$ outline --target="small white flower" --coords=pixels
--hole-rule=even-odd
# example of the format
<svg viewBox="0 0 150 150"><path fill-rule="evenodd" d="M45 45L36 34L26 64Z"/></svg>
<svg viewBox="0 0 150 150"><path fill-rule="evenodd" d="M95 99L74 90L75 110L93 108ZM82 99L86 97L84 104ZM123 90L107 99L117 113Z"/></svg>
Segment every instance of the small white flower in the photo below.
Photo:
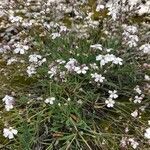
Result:
<svg viewBox="0 0 150 150"><path fill-rule="evenodd" d="M138 97L140 96L135 96L135 98L133 102L136 103L141 103L141 102L143 98L142 96Z"/></svg>
<svg viewBox="0 0 150 150"><path fill-rule="evenodd" d="M146 107L147 106L142 106L138 108L143 112L145 111Z"/></svg>
<svg viewBox="0 0 150 150"><path fill-rule="evenodd" d="M144 77L146 81L150 81L150 76L149 75L145 75Z"/></svg>
<svg viewBox="0 0 150 150"><path fill-rule="evenodd" d="M90 63L90 67L95 70L99 69L98 68L98 67L96 63L92 63L91 65Z"/></svg>
<svg viewBox="0 0 150 150"><path fill-rule="evenodd" d="M120 58L118 57L114 59L113 62L115 64L117 64L122 65L122 61L124 61Z"/></svg>
<svg viewBox="0 0 150 150"><path fill-rule="evenodd" d="M6 111L10 111L10 109L13 109L13 105L15 101L13 97L8 95L6 95L2 100L4 103L5 101L5 107Z"/></svg>
<svg viewBox="0 0 150 150"><path fill-rule="evenodd" d="M134 34L138 32L138 30L136 26L126 26L124 27L125 31L125 32L129 32L130 34Z"/></svg>
<svg viewBox="0 0 150 150"><path fill-rule="evenodd" d="M7 60L7 65L11 65L13 62L17 62L17 59L15 58L11 58Z"/></svg>
<svg viewBox="0 0 150 150"><path fill-rule="evenodd" d="M95 45L91 45L90 48L92 48L102 50L102 45L100 44L93 44Z"/></svg>
<svg viewBox="0 0 150 150"><path fill-rule="evenodd" d="M97 12L100 11L100 10L105 8L105 6L103 5L99 5L101 4L97 5L96 10Z"/></svg>
<svg viewBox="0 0 150 150"><path fill-rule="evenodd" d="M115 56L116 55L111 54L108 54L104 55L100 55L96 56L96 60L99 61L100 61L100 63L101 67L110 62L113 62L111 63L122 65L122 61L124 61L120 58Z"/></svg>
<svg viewBox="0 0 150 150"><path fill-rule="evenodd" d="M23 45L18 42L19 43L16 43L13 45L17 48L14 49L14 53L19 54L20 53L21 54L25 54L25 50L26 52L29 48L29 46L27 45Z"/></svg>
<svg viewBox="0 0 150 150"><path fill-rule="evenodd" d="M150 128L148 128L146 129L144 134L145 138L150 139Z"/></svg>
<svg viewBox="0 0 150 150"><path fill-rule="evenodd" d="M135 110L135 111L131 113L131 116L135 118L138 116L138 110Z"/></svg>
<svg viewBox="0 0 150 150"><path fill-rule="evenodd" d="M35 63L36 64L39 60L40 59L43 57L41 55L33 54L29 56L29 62Z"/></svg>
<svg viewBox="0 0 150 150"><path fill-rule="evenodd" d="M65 68L70 72L74 71L77 63L77 60L73 58L70 58L68 62L66 63Z"/></svg>
<svg viewBox="0 0 150 150"><path fill-rule="evenodd" d="M24 54L25 52L25 50L19 47L14 49L14 53L19 54L17 53Z"/></svg>
<svg viewBox="0 0 150 150"><path fill-rule="evenodd" d="M111 95L109 95L110 98L114 98L114 99L118 98L117 91L116 90L112 91L110 90L107 92Z"/></svg>
<svg viewBox="0 0 150 150"><path fill-rule="evenodd" d="M8 103L10 102L8 101L13 101L15 99L11 96L7 95L5 95L5 97L1 100L7 104Z"/></svg>
<svg viewBox="0 0 150 150"><path fill-rule="evenodd" d="M96 60L99 61L100 61L100 65L101 67L105 65L108 61L107 61L105 56L101 55L97 55L99 56L96 56Z"/></svg>
<svg viewBox="0 0 150 150"><path fill-rule="evenodd" d="M53 33L51 34L52 38L52 39L56 39L56 38L61 36L61 34L59 33Z"/></svg>
<svg viewBox="0 0 150 150"><path fill-rule="evenodd" d="M94 78L95 83L96 82L100 82L101 83L105 80L105 76L104 78L101 74L93 73L95 74L91 74L92 78Z"/></svg>
<svg viewBox="0 0 150 150"><path fill-rule="evenodd" d="M138 85L133 89L139 94L143 93L142 92Z"/></svg>
<svg viewBox="0 0 150 150"><path fill-rule="evenodd" d="M54 104L55 98L56 97L50 97L46 99L45 102L45 103L49 104L48 103L52 105Z"/></svg>
<svg viewBox="0 0 150 150"><path fill-rule="evenodd" d="M17 130L12 128L13 127L8 127L10 128L4 128L3 131L3 135L5 138L12 139L13 139L15 134L16 136L18 132Z"/></svg>
<svg viewBox="0 0 150 150"><path fill-rule="evenodd" d="M46 63L46 58L44 58L38 61L38 66L41 66L45 61Z"/></svg>
<svg viewBox="0 0 150 150"><path fill-rule="evenodd" d="M78 74L86 74L86 73L88 69L88 67L86 66L82 67L75 67L74 71Z"/></svg>
<svg viewBox="0 0 150 150"><path fill-rule="evenodd" d="M114 21L118 18L118 14L120 7L117 3L113 2L112 4L107 3L106 8L107 6L109 13L108 11L108 15L110 15Z"/></svg>
<svg viewBox="0 0 150 150"><path fill-rule="evenodd" d="M150 54L150 44L145 44L143 45L138 49L141 50L144 52L142 53L149 54Z"/></svg>
<svg viewBox="0 0 150 150"><path fill-rule="evenodd" d="M27 71L26 71L29 77L30 77L34 74L36 74L36 68L33 66L31 65L27 67Z"/></svg>
<svg viewBox="0 0 150 150"><path fill-rule="evenodd" d="M120 142L120 143L122 147L126 147L127 143L127 137L122 137L121 141Z"/></svg>
<svg viewBox="0 0 150 150"><path fill-rule="evenodd" d="M67 27L65 26L60 26L60 34L62 32L66 32L67 31Z"/></svg>
<svg viewBox="0 0 150 150"><path fill-rule="evenodd" d="M130 47L136 47L137 45L137 41L138 43L139 39L137 35L129 35L128 39L129 37L129 39L127 43L129 46Z"/></svg>
<svg viewBox="0 0 150 150"><path fill-rule="evenodd" d="M110 98L106 100L105 103L106 104L108 108L113 107L114 107L115 101Z"/></svg>
<svg viewBox="0 0 150 150"><path fill-rule="evenodd" d="M128 140L130 143L133 149L136 149L138 147L139 143L132 138L129 138Z"/></svg>
<svg viewBox="0 0 150 150"><path fill-rule="evenodd" d="M96 61L99 61L103 59L103 55L100 55L96 56Z"/></svg>
<svg viewBox="0 0 150 150"><path fill-rule="evenodd" d="M57 73L58 66L57 68L57 66L53 66L50 70L49 72L48 70L48 74L50 74L50 78L54 77Z"/></svg>
<svg viewBox="0 0 150 150"><path fill-rule="evenodd" d="M104 57L105 62L108 63L109 62L113 62L116 58L116 56L112 54L106 54Z"/></svg>

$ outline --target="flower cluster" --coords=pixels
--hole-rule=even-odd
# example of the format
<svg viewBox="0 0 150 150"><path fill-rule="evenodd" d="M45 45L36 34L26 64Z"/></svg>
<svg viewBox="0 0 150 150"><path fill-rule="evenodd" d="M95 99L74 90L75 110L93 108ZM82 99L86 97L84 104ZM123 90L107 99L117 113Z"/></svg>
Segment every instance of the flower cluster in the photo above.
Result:
<svg viewBox="0 0 150 150"><path fill-rule="evenodd" d="M150 44L146 44L142 45L139 49L141 51L145 54L150 54Z"/></svg>
<svg viewBox="0 0 150 150"><path fill-rule="evenodd" d="M104 78L101 74L95 73L93 74L91 74L92 79L93 78L95 82L99 83L103 83L104 79L105 81L105 76Z"/></svg>
<svg viewBox="0 0 150 150"><path fill-rule="evenodd" d="M130 26L124 25L123 29L124 27L124 31L122 35L123 35L124 39L124 43L128 45L130 48L135 47L136 47L139 40L139 37L135 34L137 34L138 30L136 26Z"/></svg>
<svg viewBox="0 0 150 150"><path fill-rule="evenodd" d="M27 72L29 77L33 75L34 74L36 74L36 68L40 66L45 62L46 62L46 58L42 58L42 56L41 55L33 54L29 56L29 62L31 63L30 66L27 67Z"/></svg>
<svg viewBox="0 0 150 150"><path fill-rule="evenodd" d="M108 91L109 95L109 97L106 101L105 99L105 103L109 109L109 107L114 107L115 102L114 99L118 98L117 91L116 90L112 91L110 90Z"/></svg>
<svg viewBox="0 0 150 150"><path fill-rule="evenodd" d="M110 63L115 64L118 65L116 64L122 65L122 61L124 61L119 57L114 56L116 55L110 54L103 55L99 54L101 55L96 56L96 60L99 61L100 61L100 65L101 67L105 65L106 64L112 62Z"/></svg>

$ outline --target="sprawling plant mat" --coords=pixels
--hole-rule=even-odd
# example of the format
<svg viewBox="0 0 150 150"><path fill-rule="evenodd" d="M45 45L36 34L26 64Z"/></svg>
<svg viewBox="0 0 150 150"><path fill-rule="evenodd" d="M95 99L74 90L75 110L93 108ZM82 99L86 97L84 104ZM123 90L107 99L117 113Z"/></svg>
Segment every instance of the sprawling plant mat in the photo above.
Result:
<svg viewBox="0 0 150 150"><path fill-rule="evenodd" d="M149 8L150 4L148 1L132 0L117 0L113 1L95 0L1 0L0 3L0 100L0 149L5 150L109 150L128 150L132 149L143 150L148 150L150 147L150 42L150 19Z"/></svg>

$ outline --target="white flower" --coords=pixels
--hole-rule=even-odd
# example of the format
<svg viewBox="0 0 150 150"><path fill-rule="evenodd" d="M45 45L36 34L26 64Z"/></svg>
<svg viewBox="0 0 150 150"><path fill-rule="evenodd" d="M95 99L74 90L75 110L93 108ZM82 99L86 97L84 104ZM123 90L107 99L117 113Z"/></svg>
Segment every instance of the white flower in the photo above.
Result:
<svg viewBox="0 0 150 150"><path fill-rule="evenodd" d="M125 31L129 32L130 34L134 34L138 32L138 30L136 26L126 26L124 27Z"/></svg>
<svg viewBox="0 0 150 150"><path fill-rule="evenodd" d="M141 97L137 96L135 96L135 98L133 102L136 103L141 103L141 102L143 98L141 95Z"/></svg>
<svg viewBox="0 0 150 150"><path fill-rule="evenodd" d="M26 71L29 77L30 77L34 74L36 74L36 68L33 66L31 65L27 67L27 71Z"/></svg>
<svg viewBox="0 0 150 150"><path fill-rule="evenodd" d="M122 65L122 61L124 61L120 58L115 56L116 55L111 54L108 54L104 55L100 55L96 56L96 60L99 61L100 61L100 65L102 66L110 62L113 62L111 63Z"/></svg>
<svg viewBox="0 0 150 150"><path fill-rule="evenodd" d="M144 134L145 138L150 139L150 128L148 128L146 129Z"/></svg>
<svg viewBox="0 0 150 150"><path fill-rule="evenodd" d="M115 55L111 54L106 54L104 57L104 59L106 63L114 61L116 59Z"/></svg>
<svg viewBox="0 0 150 150"><path fill-rule="evenodd" d="M124 25L124 31L122 35L124 36L125 43L130 47L133 48L131 47L136 47L137 45L138 40L139 42L139 37L136 35L134 34L138 32L138 30L136 26L130 26Z"/></svg>
<svg viewBox="0 0 150 150"><path fill-rule="evenodd" d="M146 75L144 76L145 80L150 81L150 76L148 75Z"/></svg>
<svg viewBox="0 0 150 150"><path fill-rule="evenodd" d="M96 82L100 82L101 83L105 80L105 76L104 78L101 74L93 73L95 74L91 74L92 78L94 78L95 83Z"/></svg>
<svg viewBox="0 0 150 150"><path fill-rule="evenodd" d="M90 63L90 67L95 70L99 69L98 68L98 67L96 63L92 63L91 65Z"/></svg>
<svg viewBox="0 0 150 150"><path fill-rule="evenodd" d="M129 39L132 41L138 42L139 40L138 36L136 35L129 35Z"/></svg>
<svg viewBox="0 0 150 150"><path fill-rule="evenodd" d="M40 59L43 57L41 55L33 54L29 56L29 62L35 63L36 64L39 60Z"/></svg>
<svg viewBox="0 0 150 150"><path fill-rule="evenodd" d="M51 34L52 38L52 39L56 39L56 38L61 36L61 34L59 33L53 33Z"/></svg>
<svg viewBox="0 0 150 150"><path fill-rule="evenodd" d="M10 128L4 128L3 131L3 135L5 138L12 139L13 139L15 134L16 136L18 132L17 130L12 128L13 127L8 127Z"/></svg>
<svg viewBox="0 0 150 150"><path fill-rule="evenodd" d="M115 101L110 98L106 100L105 103L106 104L108 108L113 107L114 107Z"/></svg>
<svg viewBox="0 0 150 150"><path fill-rule="evenodd" d="M17 62L17 59L15 58L11 58L7 60L7 65L11 65L13 62Z"/></svg>
<svg viewBox="0 0 150 150"><path fill-rule="evenodd" d="M139 94L143 93L142 92L138 85L133 89Z"/></svg>
<svg viewBox="0 0 150 150"><path fill-rule="evenodd" d="M50 78L51 78L57 74L57 71L58 67L57 66L53 66L50 70L49 72L48 70L48 74L50 74Z"/></svg>
<svg viewBox="0 0 150 150"><path fill-rule="evenodd" d="M104 5L99 5L101 4L97 5L96 10L97 12L100 11L100 10L105 8Z"/></svg>
<svg viewBox="0 0 150 150"><path fill-rule="evenodd" d="M143 113L145 110L146 106L143 106L139 107L139 108Z"/></svg>
<svg viewBox="0 0 150 150"><path fill-rule="evenodd" d="M25 50L19 47L14 49L14 53L19 54L17 53L24 54L25 52Z"/></svg>
<svg viewBox="0 0 150 150"><path fill-rule="evenodd" d="M143 45L138 49L141 50L144 52L142 53L149 54L150 54L150 44L145 44Z"/></svg>
<svg viewBox="0 0 150 150"><path fill-rule="evenodd" d="M21 43L17 43L13 45L17 48L14 49L14 53L19 54L20 53L21 54L25 54L25 50L26 52L29 48L29 46L20 44Z"/></svg>
<svg viewBox="0 0 150 150"><path fill-rule="evenodd" d="M10 102L8 101L13 101L15 99L11 96L7 95L5 95L5 97L1 100L7 104L8 103Z"/></svg>
<svg viewBox="0 0 150 150"><path fill-rule="evenodd" d="M97 57L96 55L96 59L97 61L102 60L103 56L104 55L98 55Z"/></svg>
<svg viewBox="0 0 150 150"><path fill-rule="evenodd" d="M128 140L130 143L133 149L136 149L138 147L139 143L132 138L129 138Z"/></svg>
<svg viewBox="0 0 150 150"><path fill-rule="evenodd" d="M126 147L127 143L127 137L122 137L121 141L120 142L120 143L122 147Z"/></svg>
<svg viewBox="0 0 150 150"><path fill-rule="evenodd" d="M138 46L137 45L137 41L138 43L139 39L137 35L129 35L128 38L127 44L128 44L130 48Z"/></svg>
<svg viewBox="0 0 150 150"><path fill-rule="evenodd" d="M95 45L91 45L90 48L92 48L102 50L102 45L100 44L93 44Z"/></svg>
<svg viewBox="0 0 150 150"><path fill-rule="evenodd" d="M122 65L122 61L124 61L120 58L118 57L114 59L113 62L115 64L117 64Z"/></svg>
<svg viewBox="0 0 150 150"><path fill-rule="evenodd" d="M44 58L38 61L38 66L41 66L45 61L46 63L46 58Z"/></svg>
<svg viewBox="0 0 150 150"><path fill-rule="evenodd" d="M108 15L110 15L114 21L116 20L118 16L117 16L120 8L119 4L116 4L118 3L114 1L113 3L107 3L106 8L107 6L109 13L108 11Z"/></svg>
<svg viewBox="0 0 150 150"><path fill-rule="evenodd" d="M67 27L65 26L60 26L60 34L62 32L66 32L67 31Z"/></svg>
<svg viewBox="0 0 150 150"><path fill-rule="evenodd" d="M75 68L77 63L77 60L73 58L70 58L68 62L66 63L65 68L69 71L71 72L74 71Z"/></svg>
<svg viewBox="0 0 150 150"><path fill-rule="evenodd" d="M74 71L78 74L86 74L86 73L88 69L88 67L86 66L81 67L83 66L79 67L75 67Z"/></svg>
<svg viewBox="0 0 150 150"><path fill-rule="evenodd" d="M108 62L107 57L106 55L104 56L104 55L98 55L98 56L96 56L96 59L97 61L100 61L100 65L101 67L104 66ZM106 56L106 57L105 56Z"/></svg>
<svg viewBox="0 0 150 150"><path fill-rule="evenodd" d="M114 98L114 99L118 98L117 91L116 90L112 91L110 90L107 92L111 95L109 95L110 98Z"/></svg>
<svg viewBox="0 0 150 150"><path fill-rule="evenodd" d="M56 97L50 97L46 99L45 102L45 103L49 104L48 103L52 105L54 104L55 98Z"/></svg>
<svg viewBox="0 0 150 150"><path fill-rule="evenodd" d="M8 95L4 95L6 96L1 100L4 102L5 102L5 107L6 111L10 111L10 109L13 109L13 105L15 100L14 101L14 97Z"/></svg>
<svg viewBox="0 0 150 150"><path fill-rule="evenodd" d="M135 111L131 113L131 116L135 118L138 116L138 110L135 110Z"/></svg>

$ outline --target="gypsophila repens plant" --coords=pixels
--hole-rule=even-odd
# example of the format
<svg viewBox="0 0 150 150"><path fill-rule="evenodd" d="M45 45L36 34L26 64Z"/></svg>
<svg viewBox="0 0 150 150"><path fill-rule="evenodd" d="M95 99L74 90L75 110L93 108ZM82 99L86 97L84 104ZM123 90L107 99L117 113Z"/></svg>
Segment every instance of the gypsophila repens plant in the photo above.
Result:
<svg viewBox="0 0 150 150"><path fill-rule="evenodd" d="M143 150L148 150L150 146L150 42L150 28L149 23L150 9L150 4L148 1L132 0L117 0L113 1L95 0L0 0L0 81L1 85L0 92L0 149L5 150L92 150L128 150L132 149Z"/></svg>

